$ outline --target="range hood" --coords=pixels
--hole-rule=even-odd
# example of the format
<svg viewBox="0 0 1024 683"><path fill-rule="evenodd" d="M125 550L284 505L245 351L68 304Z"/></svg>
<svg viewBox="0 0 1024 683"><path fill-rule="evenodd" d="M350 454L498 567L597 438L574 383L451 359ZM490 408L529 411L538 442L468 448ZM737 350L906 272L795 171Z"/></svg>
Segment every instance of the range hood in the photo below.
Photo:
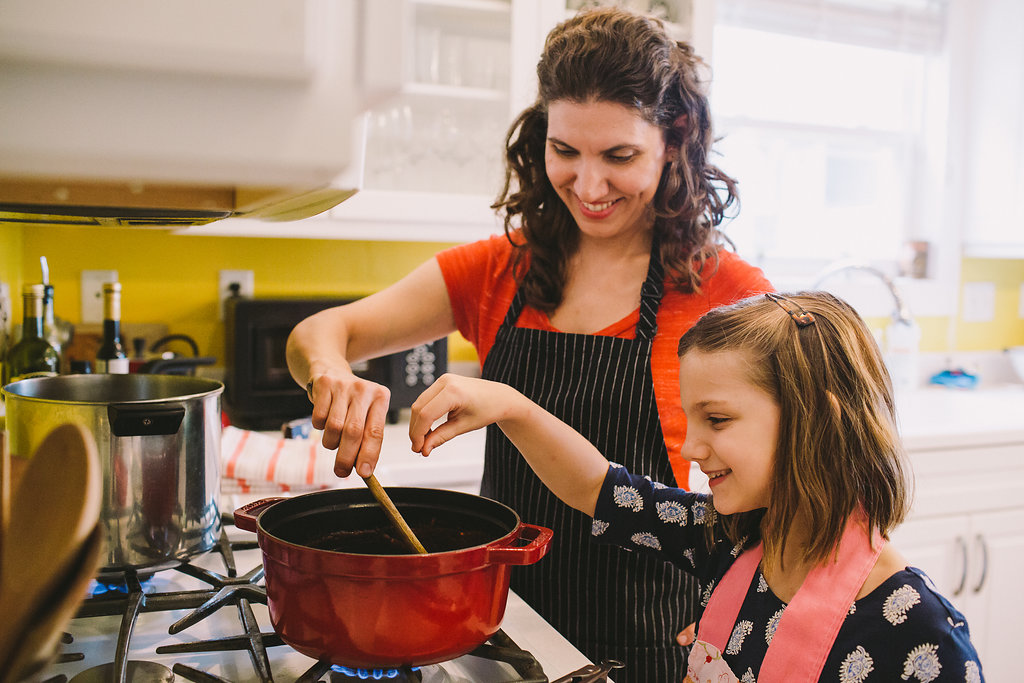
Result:
<svg viewBox="0 0 1024 683"><path fill-rule="evenodd" d="M362 184L366 110L402 87L402 51L393 28L406 10L402 0L218 0L177 0L173 3L120 0L84 4L75 0L3 0L0 11L0 223L183 228L235 216L287 222L316 215L351 197Z"/></svg>
<svg viewBox="0 0 1024 683"><path fill-rule="evenodd" d="M255 188L201 185L162 185L157 183L36 180L0 177L0 222L31 224L176 228L207 224L227 217L247 217L275 221L291 221L311 217L331 208L353 195L358 188L342 186L356 183L342 183L314 189L294 188Z"/></svg>

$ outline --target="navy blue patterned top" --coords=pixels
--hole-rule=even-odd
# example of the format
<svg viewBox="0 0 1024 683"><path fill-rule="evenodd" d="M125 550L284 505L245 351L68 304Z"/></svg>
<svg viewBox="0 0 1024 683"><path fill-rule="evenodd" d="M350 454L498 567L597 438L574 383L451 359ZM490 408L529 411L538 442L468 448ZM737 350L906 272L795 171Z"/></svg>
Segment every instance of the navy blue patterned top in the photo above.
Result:
<svg viewBox="0 0 1024 683"><path fill-rule="evenodd" d="M964 616L936 591L930 579L919 569L909 567L889 578L868 595L854 602L838 634L819 680L823 682L864 683L909 681L919 683L972 683L985 680ZM658 484L613 465L606 478L596 508L592 534L597 540L634 550L655 553L699 578L702 584L701 614L718 582L740 553L740 547L723 540L707 548L707 526L714 517L710 496ZM741 683L753 683L786 605L774 595L758 569L749 588L723 656Z"/></svg>

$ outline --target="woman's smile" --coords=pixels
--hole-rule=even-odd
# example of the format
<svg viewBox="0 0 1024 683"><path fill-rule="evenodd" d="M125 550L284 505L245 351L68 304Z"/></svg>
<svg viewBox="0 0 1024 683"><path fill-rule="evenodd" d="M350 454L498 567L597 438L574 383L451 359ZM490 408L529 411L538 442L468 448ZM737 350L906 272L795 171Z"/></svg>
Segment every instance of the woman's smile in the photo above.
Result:
<svg viewBox="0 0 1024 683"><path fill-rule="evenodd" d="M636 110L617 103L605 101L576 102L557 100L549 105L545 165L548 178L584 234L599 237L619 237L634 232L651 230L653 217L650 207L658 188L668 155L663 129L646 121Z"/></svg>
<svg viewBox="0 0 1024 683"><path fill-rule="evenodd" d="M590 203L580 200L581 212L588 218L595 220L599 220L605 218L613 213L614 207L618 204L619 200L608 201L599 203Z"/></svg>

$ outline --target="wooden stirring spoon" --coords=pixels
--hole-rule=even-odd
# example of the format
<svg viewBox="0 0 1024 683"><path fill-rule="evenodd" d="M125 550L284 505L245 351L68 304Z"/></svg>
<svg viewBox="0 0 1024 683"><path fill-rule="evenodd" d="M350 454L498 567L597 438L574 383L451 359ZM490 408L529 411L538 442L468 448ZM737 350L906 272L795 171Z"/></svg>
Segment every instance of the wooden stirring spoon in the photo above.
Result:
<svg viewBox="0 0 1024 683"><path fill-rule="evenodd" d="M363 478L367 486L390 520L397 529L405 542L417 553L424 554L428 552L415 535L374 475Z"/></svg>

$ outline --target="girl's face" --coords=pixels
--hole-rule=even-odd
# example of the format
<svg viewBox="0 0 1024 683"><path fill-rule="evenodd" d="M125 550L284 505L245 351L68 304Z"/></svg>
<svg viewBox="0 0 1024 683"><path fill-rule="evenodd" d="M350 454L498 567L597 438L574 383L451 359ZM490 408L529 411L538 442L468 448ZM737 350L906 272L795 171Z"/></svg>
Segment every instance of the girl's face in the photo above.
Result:
<svg viewBox="0 0 1024 683"><path fill-rule="evenodd" d="M691 349L680 360L680 380L682 404L687 420L686 438L682 448L682 456L697 463L709 478L715 509L722 514L733 514L767 507L771 491L771 474L778 437L780 414L779 406L771 396L748 379L749 355L732 351L706 353Z"/></svg>
<svg viewBox="0 0 1024 683"><path fill-rule="evenodd" d="M662 129L649 123L633 110L620 104L603 101L580 103L558 99L549 105L545 159L547 177L572 214L584 235L599 237L617 236L650 229L653 221L647 209L654 197L665 165L669 159Z"/></svg>

